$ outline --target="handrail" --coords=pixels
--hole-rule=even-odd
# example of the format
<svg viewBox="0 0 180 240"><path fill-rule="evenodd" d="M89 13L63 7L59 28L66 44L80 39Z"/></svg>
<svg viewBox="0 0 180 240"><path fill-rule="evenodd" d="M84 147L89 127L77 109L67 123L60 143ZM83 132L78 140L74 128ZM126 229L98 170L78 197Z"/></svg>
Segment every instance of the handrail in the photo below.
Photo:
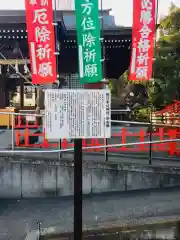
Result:
<svg viewBox="0 0 180 240"><path fill-rule="evenodd" d="M180 128L180 125L168 124L153 123L146 122L142 122L128 121L115 120L111 120L111 122L118 123L123 123L132 124L137 125L135 124L140 125L147 125L147 126L151 125L156 126L169 127L173 127Z"/></svg>
<svg viewBox="0 0 180 240"><path fill-rule="evenodd" d="M180 141L179 134L180 134L179 130L175 129L175 134L173 134L167 133L171 135L169 135L169 139L163 139L162 134L160 136L160 140L150 141L144 141L144 132L142 135L142 130L141 128L139 138L140 136L140 141L127 143L125 141L123 137L122 139L122 143L114 144L107 144L107 142L102 145L97 145L94 143L88 146L83 146L83 150L94 149L92 150L99 149L104 149L108 151L108 149L113 148L125 147L132 146L138 146L152 144L159 144L164 143L173 142L173 144ZM14 116L18 116L20 119L20 123L21 121L21 116L26 116L24 117L31 116L44 117L45 115L44 114L28 113L24 113L4 112L0 112L0 114L5 115L12 115L11 122L12 120L12 145L11 150L0 150L0 153L53 153L70 152L74 151L74 149L73 145L69 146L69 148L65 149L60 147L59 149L53 149L33 150L28 149L20 150L15 149L14 138L14 130L16 130L19 125L15 125L14 119L15 120ZM111 122L123 124L129 124L141 126L155 126L168 127L169 129L176 128L180 128L180 125L160 124L154 124L145 122L127 121L115 120L111 120ZM25 133L27 132L30 127L27 123L25 126ZM28 134L26 139L26 135L25 137L25 141L28 138ZM122 134L125 133L122 128ZM170 149L173 146L169 146ZM178 154L179 152L179 147L178 149ZM16 146L20 146L18 145L16 144ZM26 146L24 147L28 147L28 145ZM39 125L35 126L38 127ZM46 139L43 140L46 141ZM141 148L140 151L142 150Z"/></svg>
<svg viewBox="0 0 180 240"><path fill-rule="evenodd" d="M180 138L174 138L176 139L159 140L151 141L137 142L121 144L112 144L97 146L83 147L83 150L90 149L108 148L116 147L131 146L135 145L150 144L162 143L171 142L180 142ZM74 148L71 148L67 149L60 149L42 150L16 150L0 151L0 153L30 153L28 152L35 153L54 153L65 152L69 152L74 151Z"/></svg>
<svg viewBox="0 0 180 240"><path fill-rule="evenodd" d="M129 109L116 109L118 110L114 109L111 109L111 112L131 112L131 110Z"/></svg>

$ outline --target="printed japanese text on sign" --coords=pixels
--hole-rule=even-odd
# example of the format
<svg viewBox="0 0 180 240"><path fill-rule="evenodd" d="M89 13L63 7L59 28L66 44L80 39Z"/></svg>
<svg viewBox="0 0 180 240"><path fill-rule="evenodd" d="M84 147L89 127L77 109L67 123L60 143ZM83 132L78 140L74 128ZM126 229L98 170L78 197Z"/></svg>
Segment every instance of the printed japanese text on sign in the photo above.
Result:
<svg viewBox="0 0 180 240"><path fill-rule="evenodd" d="M38 47L36 51L37 53L37 57L40 59L38 60L43 60L47 58L48 59L50 59L50 54L52 50L49 46L49 44L44 45L46 46L40 45L38 45Z"/></svg>
<svg viewBox="0 0 180 240"><path fill-rule="evenodd" d="M144 26L140 29L139 33L140 31L141 38L149 38L149 36L152 31L147 25L142 25Z"/></svg>
<svg viewBox="0 0 180 240"><path fill-rule="evenodd" d="M105 89L97 90L81 90L77 89L71 90L66 89L62 90L53 89L47 89L45 92L45 117L44 126L46 135L48 139L71 138L71 139L80 138L89 138L94 137L96 138L109 137L111 133L111 123L110 119L111 111L111 98L109 90Z"/></svg>
<svg viewBox="0 0 180 240"><path fill-rule="evenodd" d="M84 17L84 18L82 22L82 26L84 31L91 30L95 30L95 28L93 20L92 21L91 17Z"/></svg>
<svg viewBox="0 0 180 240"><path fill-rule="evenodd" d="M143 52L147 52L150 46L149 43L150 43L149 39L145 39L141 38L138 44L138 48L140 53Z"/></svg>
<svg viewBox="0 0 180 240"><path fill-rule="evenodd" d="M44 25L48 24L47 15L47 10L45 9L38 9L34 11L34 19L33 23L39 23L40 25Z"/></svg>
<svg viewBox="0 0 180 240"><path fill-rule="evenodd" d="M37 4L37 0L30 0L29 4L32 5L36 5Z"/></svg>
<svg viewBox="0 0 180 240"><path fill-rule="evenodd" d="M149 57L148 58L148 53L142 54L144 53L140 53L140 54L137 58L137 60L140 66L141 65L148 65L148 61Z"/></svg>
<svg viewBox="0 0 180 240"><path fill-rule="evenodd" d="M93 61L91 62L95 62L96 56L96 54L95 49L91 50L86 49L84 53L84 58L87 63Z"/></svg>
<svg viewBox="0 0 180 240"><path fill-rule="evenodd" d="M40 26L42 27L37 27L35 28L35 32L36 42L40 41L41 42L46 42L50 40L50 36L51 32L47 30L49 29L46 28L46 26Z"/></svg>
<svg viewBox="0 0 180 240"><path fill-rule="evenodd" d="M40 0L40 5L43 6L48 6L48 0ZM38 0L30 0L30 5L36 5Z"/></svg>
<svg viewBox="0 0 180 240"><path fill-rule="evenodd" d="M97 64L87 64L85 67L85 74L88 78L89 77L97 76Z"/></svg>
<svg viewBox="0 0 180 240"><path fill-rule="evenodd" d="M41 63L39 66L39 72L38 72L41 77L44 77L53 76L52 71L52 63L50 62L43 62L45 63Z"/></svg>
<svg viewBox="0 0 180 240"><path fill-rule="evenodd" d="M95 46L96 37L95 37L89 32L88 34L84 34L82 35L83 39L83 47L89 47L90 48Z"/></svg>
<svg viewBox="0 0 180 240"><path fill-rule="evenodd" d="M149 24L152 20L152 14L151 10L142 10L141 12L141 16L140 21L144 24Z"/></svg>
<svg viewBox="0 0 180 240"><path fill-rule="evenodd" d="M152 1L150 0L142 0L141 3L141 5L142 9L146 9L144 8L151 10L152 8Z"/></svg>
<svg viewBox="0 0 180 240"><path fill-rule="evenodd" d="M146 78L147 78L147 74L148 68L147 66L138 66L136 72L136 77L141 79Z"/></svg>
<svg viewBox="0 0 180 240"><path fill-rule="evenodd" d="M82 13L85 14L90 15L92 11L93 4L91 3L83 3L85 4L81 4L81 6L83 9Z"/></svg>
<svg viewBox="0 0 180 240"><path fill-rule="evenodd" d="M48 6L48 0L41 0L41 6Z"/></svg>

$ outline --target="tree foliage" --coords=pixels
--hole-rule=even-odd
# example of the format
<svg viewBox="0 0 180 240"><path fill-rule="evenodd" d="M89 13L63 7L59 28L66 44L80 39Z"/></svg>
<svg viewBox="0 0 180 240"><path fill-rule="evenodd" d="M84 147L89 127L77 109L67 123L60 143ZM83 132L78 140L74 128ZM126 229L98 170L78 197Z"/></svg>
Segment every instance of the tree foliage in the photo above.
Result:
<svg viewBox="0 0 180 240"><path fill-rule="evenodd" d="M128 72L127 70L124 74L119 77L119 79L111 79L109 82L109 88L111 89L112 97L112 106L115 108L120 108L118 107L124 108L129 107L132 109L137 108L141 108L143 105L143 107L147 105L148 97L147 91L145 86L141 84L136 84L128 80Z"/></svg>
<svg viewBox="0 0 180 240"><path fill-rule="evenodd" d="M168 15L160 20L159 28L158 29L159 37L156 42L155 51L155 59L153 67L153 75L154 81L150 83L145 87L140 84L134 84L128 81L128 70L117 80L111 80L109 86L112 92L113 99L117 102L119 106L127 106L128 103L132 109L136 108L136 109L149 106L154 105L156 109L160 109L169 104L174 100L180 100L180 9L173 4L171 4ZM147 86L148 100L145 93L145 89ZM133 96L129 93L133 92Z"/></svg>
<svg viewBox="0 0 180 240"><path fill-rule="evenodd" d="M149 89L151 99L155 107L159 108L166 105L170 103L174 100L180 99L180 8L178 8L172 3L169 10L169 14L165 18L161 19L159 29L159 39L156 43L155 59L154 66L154 76L155 80L153 85Z"/></svg>

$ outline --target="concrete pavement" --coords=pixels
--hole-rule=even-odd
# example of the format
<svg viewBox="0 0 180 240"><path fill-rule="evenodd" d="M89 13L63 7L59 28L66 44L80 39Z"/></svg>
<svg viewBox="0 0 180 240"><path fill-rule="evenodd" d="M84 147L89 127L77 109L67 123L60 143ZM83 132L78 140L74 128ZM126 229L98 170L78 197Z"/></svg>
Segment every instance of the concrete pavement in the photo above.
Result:
<svg viewBox="0 0 180 240"><path fill-rule="evenodd" d="M88 198L84 200L84 226L90 228L98 226L102 226L106 223L112 224L115 222L120 221L121 223L131 221L137 221L140 219L146 219L150 217L165 217L180 216L180 208L179 204L180 198L180 193L179 189L170 189L172 190L151 191L124 193L108 196L99 196ZM38 221L42 222L42 228L54 227L58 227L60 231L71 231L73 223L73 201L69 199L59 198L54 199L37 199L21 200L17 201L13 200L0 200L0 240L19 240L24 239L26 232L32 229L36 229L36 224ZM142 153L138 153L130 154L129 153L117 154L109 153L109 163L127 165L132 164L142 166L148 166L148 153ZM15 154L16 158L12 161L19 161L19 156L24 156L23 162L31 160L33 164L33 159L41 161L46 161L54 163L59 162L59 153L29 153L29 154L21 152L22 153ZM153 153L153 158L152 165L156 166L180 168L180 158L164 158L162 153ZM12 134L10 130L0 130L0 149L8 149L11 145L11 138ZM89 161L103 163L104 159L103 154L93 153L89 154L85 153L83 157L84 162ZM72 153L63 153L63 159L70 161L73 161L73 157ZM8 154L0 154L1 155L12 156L12 152ZM117 143L117 139L114 138L110 141Z"/></svg>
<svg viewBox="0 0 180 240"><path fill-rule="evenodd" d="M108 226L108 222L111 225L117 221L122 224L134 221L146 221L147 218L159 217L169 219L180 216L180 193L179 189L170 189L168 190L148 191L140 192L136 191L129 193L124 193L108 196L95 196L84 199L83 206L83 221L84 227L92 228L99 227ZM0 200L0 240L18 240L25 239L25 235L29 230L36 229L37 225L37 222L41 222L41 228L57 227L59 231L72 231L73 227L73 201L70 199L57 198L55 199L37 199L21 200L17 201L13 200Z"/></svg>

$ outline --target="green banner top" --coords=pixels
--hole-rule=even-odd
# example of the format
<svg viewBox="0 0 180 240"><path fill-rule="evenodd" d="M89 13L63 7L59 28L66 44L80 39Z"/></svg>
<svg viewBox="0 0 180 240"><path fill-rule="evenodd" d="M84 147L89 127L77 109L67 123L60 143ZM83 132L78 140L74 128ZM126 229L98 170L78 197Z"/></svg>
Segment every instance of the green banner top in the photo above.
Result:
<svg viewBox="0 0 180 240"><path fill-rule="evenodd" d="M101 53L100 30L100 24L98 4L98 0L75 0L76 18L76 25L78 45L79 67L79 76L81 84L92 83L96 83L102 80L102 65L101 60L102 56Z"/></svg>

